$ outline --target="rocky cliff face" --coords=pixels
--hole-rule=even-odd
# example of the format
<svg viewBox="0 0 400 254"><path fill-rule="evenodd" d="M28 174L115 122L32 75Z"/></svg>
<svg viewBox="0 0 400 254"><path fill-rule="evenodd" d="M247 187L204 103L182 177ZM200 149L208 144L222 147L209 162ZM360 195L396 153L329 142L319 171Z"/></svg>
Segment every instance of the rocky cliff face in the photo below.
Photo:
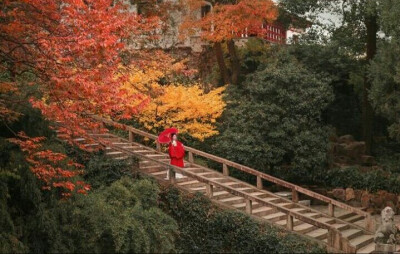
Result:
<svg viewBox="0 0 400 254"><path fill-rule="evenodd" d="M365 142L361 141L357 141L350 135L346 135L339 137L331 137L331 145L329 153L331 160L331 167L343 167L359 165L364 167L372 167L376 166L375 158L366 154L366 146Z"/></svg>

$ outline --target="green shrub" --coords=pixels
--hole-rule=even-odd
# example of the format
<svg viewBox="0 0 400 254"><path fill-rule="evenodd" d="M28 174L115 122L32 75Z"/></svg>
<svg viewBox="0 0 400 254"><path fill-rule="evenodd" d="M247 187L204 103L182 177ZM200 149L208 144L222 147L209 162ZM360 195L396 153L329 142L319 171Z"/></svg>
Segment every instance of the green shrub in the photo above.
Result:
<svg viewBox="0 0 400 254"><path fill-rule="evenodd" d="M84 177L87 182L92 185L93 188L97 188L101 186L107 186L115 181L120 179L124 176L132 176L133 171L133 167L130 163L134 162L135 163L133 158L129 160L115 160L111 158L106 156L102 152L97 154L92 154L88 160L84 161L83 165L85 166L85 175Z"/></svg>
<svg viewBox="0 0 400 254"><path fill-rule="evenodd" d="M271 56L267 64L262 64L256 72L247 76L246 81L238 86L228 86L226 96L228 105L222 117L221 135L216 138L215 150L219 155L239 163L250 166L258 170L289 180L296 180L296 182L308 183L313 181L313 177L318 171L322 171L326 165L329 129L322 122L321 115L323 111L333 101L333 93L328 79L307 69L284 49ZM290 168L285 174L281 174L286 166Z"/></svg>
<svg viewBox="0 0 400 254"><path fill-rule="evenodd" d="M174 252L175 246L175 240L178 230L176 222L157 207L157 203L159 188L153 181L146 179L134 179L130 173L133 168L123 161L113 161L101 154L87 154L63 145L53 140L49 143L60 152L67 150L70 156L85 165L85 181L93 185L88 195L75 195L67 200L60 200L54 191L45 191L40 188L40 182L31 172L23 154L18 147L0 138L0 155L2 159L0 163L0 227L2 231L0 235L0 253L18 253L22 252L45 253L70 253L74 252L109 253L137 252L141 253L168 252Z"/></svg>
<svg viewBox="0 0 400 254"><path fill-rule="evenodd" d="M165 212L173 217L178 223L180 232L176 242L176 251L183 253L282 253L324 253L325 251L322 247L297 235L289 233L280 229L267 224L263 224L240 212L228 210L223 210L213 205L210 200L199 193L193 194L185 194L173 187L167 187L162 190L160 197L160 206Z"/></svg>
<svg viewBox="0 0 400 254"><path fill-rule="evenodd" d="M94 253L149 253L174 251L174 243L178 230L176 222L153 203L143 207L141 187L147 185L148 193L153 192L157 197L158 189L157 185L150 186L148 180L136 180L128 177L124 177L108 186L91 191L87 196L77 196L70 200L57 202L54 207L47 207L39 214L37 226L28 230L35 232L35 239L44 242L41 249L37 249L34 242L30 242L31 251L37 252L78 252L83 253L87 252Z"/></svg>
<svg viewBox="0 0 400 254"><path fill-rule="evenodd" d="M349 167L347 168L343 168L341 169L337 168L329 170L319 176L317 182L327 187L338 188L350 188L367 190L371 192L375 192L379 190L385 190L391 193L400 193L400 178L398 174L390 173L386 172L382 170L377 170L366 172L361 172L358 168L354 167Z"/></svg>

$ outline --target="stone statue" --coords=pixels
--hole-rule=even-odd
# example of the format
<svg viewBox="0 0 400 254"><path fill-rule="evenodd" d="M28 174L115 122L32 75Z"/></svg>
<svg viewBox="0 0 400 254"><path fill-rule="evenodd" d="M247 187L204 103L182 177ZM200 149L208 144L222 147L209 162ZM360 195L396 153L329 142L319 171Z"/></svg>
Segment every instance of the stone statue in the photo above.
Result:
<svg viewBox="0 0 400 254"><path fill-rule="evenodd" d="M399 232L394 222L394 217L395 213L391 207L387 207L382 210L381 215L381 224L377 230L375 234L374 241L377 244L384 244L395 245L397 241L397 237L399 233Z"/></svg>

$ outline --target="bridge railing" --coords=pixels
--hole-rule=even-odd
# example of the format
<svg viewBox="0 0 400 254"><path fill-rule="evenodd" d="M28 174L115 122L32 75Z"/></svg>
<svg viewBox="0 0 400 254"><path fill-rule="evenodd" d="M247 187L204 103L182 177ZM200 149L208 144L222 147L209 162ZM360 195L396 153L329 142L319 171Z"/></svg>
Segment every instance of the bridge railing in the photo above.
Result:
<svg viewBox="0 0 400 254"><path fill-rule="evenodd" d="M307 223L321 229L325 229L328 231L327 240L327 245L334 250L339 250L348 253L355 253L356 251L355 247L351 245L348 239L344 237L340 231L333 226L329 224L315 220L300 213L296 212L284 207L280 206L275 203L268 201L256 196L253 196L243 191L237 190L232 187L198 175L194 173L158 160L122 147L113 145L109 142L102 141L101 138L96 138L97 142L105 147L110 147L115 150L136 158L140 160L152 161L154 163L169 171L169 180L172 184L176 183L176 173L179 173L183 175L199 181L206 184L206 192L208 197L212 199L214 194L214 189L219 188L236 196L243 197L246 202L246 213L252 214L252 204L255 202L275 209L287 215L287 219L286 228L291 231L294 231L294 218L305 223Z"/></svg>
<svg viewBox="0 0 400 254"><path fill-rule="evenodd" d="M190 163L194 163L194 156L198 156L220 163L222 166L223 175L229 176L229 167L231 167L257 177L257 188L263 189L262 179L268 181L280 186L290 189L292 192L292 201L297 203L299 200L299 193L321 201L328 205L328 215L335 217L335 207L337 207L364 217L364 227L366 231L373 232L375 231L375 222L370 214L360 209L353 207L310 190L291 183L248 167L228 160L202 151L196 149L191 147L185 146L185 149L188 153L188 160ZM133 141L133 136L136 134L156 141L157 150L161 151L161 146L157 141L157 136L144 131L139 130L130 126L118 123L114 121L97 116L92 115L91 117L96 120L123 130L129 131L129 141Z"/></svg>

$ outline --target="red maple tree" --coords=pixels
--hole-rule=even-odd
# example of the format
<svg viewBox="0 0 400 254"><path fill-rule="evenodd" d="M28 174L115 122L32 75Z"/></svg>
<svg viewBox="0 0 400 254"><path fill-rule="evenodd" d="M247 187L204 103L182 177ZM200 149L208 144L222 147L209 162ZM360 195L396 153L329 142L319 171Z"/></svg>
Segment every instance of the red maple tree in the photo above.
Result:
<svg viewBox="0 0 400 254"><path fill-rule="evenodd" d="M226 84L238 84L240 72L240 60L236 51L233 39L246 31L250 34L258 35L262 35L266 32L263 28L264 22L271 23L278 17L278 10L275 4L272 0L247 0L229 1L215 0L211 11L199 19L199 10L209 3L203 0L184 0L187 12L185 16L184 21L181 27L182 35L183 36L199 33L203 39L212 43L214 47L217 60L222 78ZM231 63L231 70L228 69L224 61L222 46L223 43L226 43L229 52Z"/></svg>
<svg viewBox="0 0 400 254"><path fill-rule="evenodd" d="M125 77L117 74L121 59L120 55L125 46L125 41L132 40L157 28L158 20L156 16L144 17L129 12L126 6L119 2L108 0L65 0L61 1L47 0L20 0L16 1L3 1L0 10L0 52L7 64L2 66L8 70L13 78L20 73L29 71L35 75L36 81L43 96L39 98L31 98L31 103L42 111L43 115L48 119L62 123L64 132L71 137L85 135L86 131L95 125L93 121L83 114L97 114L119 118L128 118L137 113L141 104L134 108L126 105L132 105L131 101L143 99L140 94L128 95L122 86Z"/></svg>
<svg viewBox="0 0 400 254"><path fill-rule="evenodd" d="M129 7L120 1L106 0L6 0L0 2L0 60L0 72L8 73L10 78L7 82L0 82L0 91L13 92L17 89L18 76L27 72L34 76L34 82L38 87L41 96L30 98L31 104L40 110L46 119L59 123L57 127L65 136L69 142L74 143L74 137L81 136L88 137L88 131L102 127L87 115L94 114L119 119L133 117L147 102L141 94L128 93L123 86L126 77L119 72L123 57L129 49L127 42L143 43L143 40L153 40L161 20L155 15L138 15L129 11ZM84 183L73 183L62 179L73 178L76 174L58 167L48 166L68 159L64 156L50 151L37 151L41 138L30 138L21 133L13 142L19 144L28 154L27 160L32 164L31 171L49 187L61 187L68 190L75 189L77 185L83 186L80 192L87 190ZM15 113L7 108L6 97L1 97L0 102L0 119L15 119ZM80 168L76 163L69 166ZM143 61L138 61L137 65L144 64Z"/></svg>
<svg viewBox="0 0 400 254"><path fill-rule="evenodd" d="M37 178L43 182L42 189L50 190L52 188L56 188L61 189L62 196L69 197L74 192L85 194L90 190L90 186L82 181L73 181L72 179L83 173L83 165L76 163L67 157L65 154L57 153L47 149L43 149L41 143L46 138L40 137L31 138L21 131L16 138L9 139L9 141L18 145L19 145L20 149L27 154L26 159L30 165L30 169Z"/></svg>

